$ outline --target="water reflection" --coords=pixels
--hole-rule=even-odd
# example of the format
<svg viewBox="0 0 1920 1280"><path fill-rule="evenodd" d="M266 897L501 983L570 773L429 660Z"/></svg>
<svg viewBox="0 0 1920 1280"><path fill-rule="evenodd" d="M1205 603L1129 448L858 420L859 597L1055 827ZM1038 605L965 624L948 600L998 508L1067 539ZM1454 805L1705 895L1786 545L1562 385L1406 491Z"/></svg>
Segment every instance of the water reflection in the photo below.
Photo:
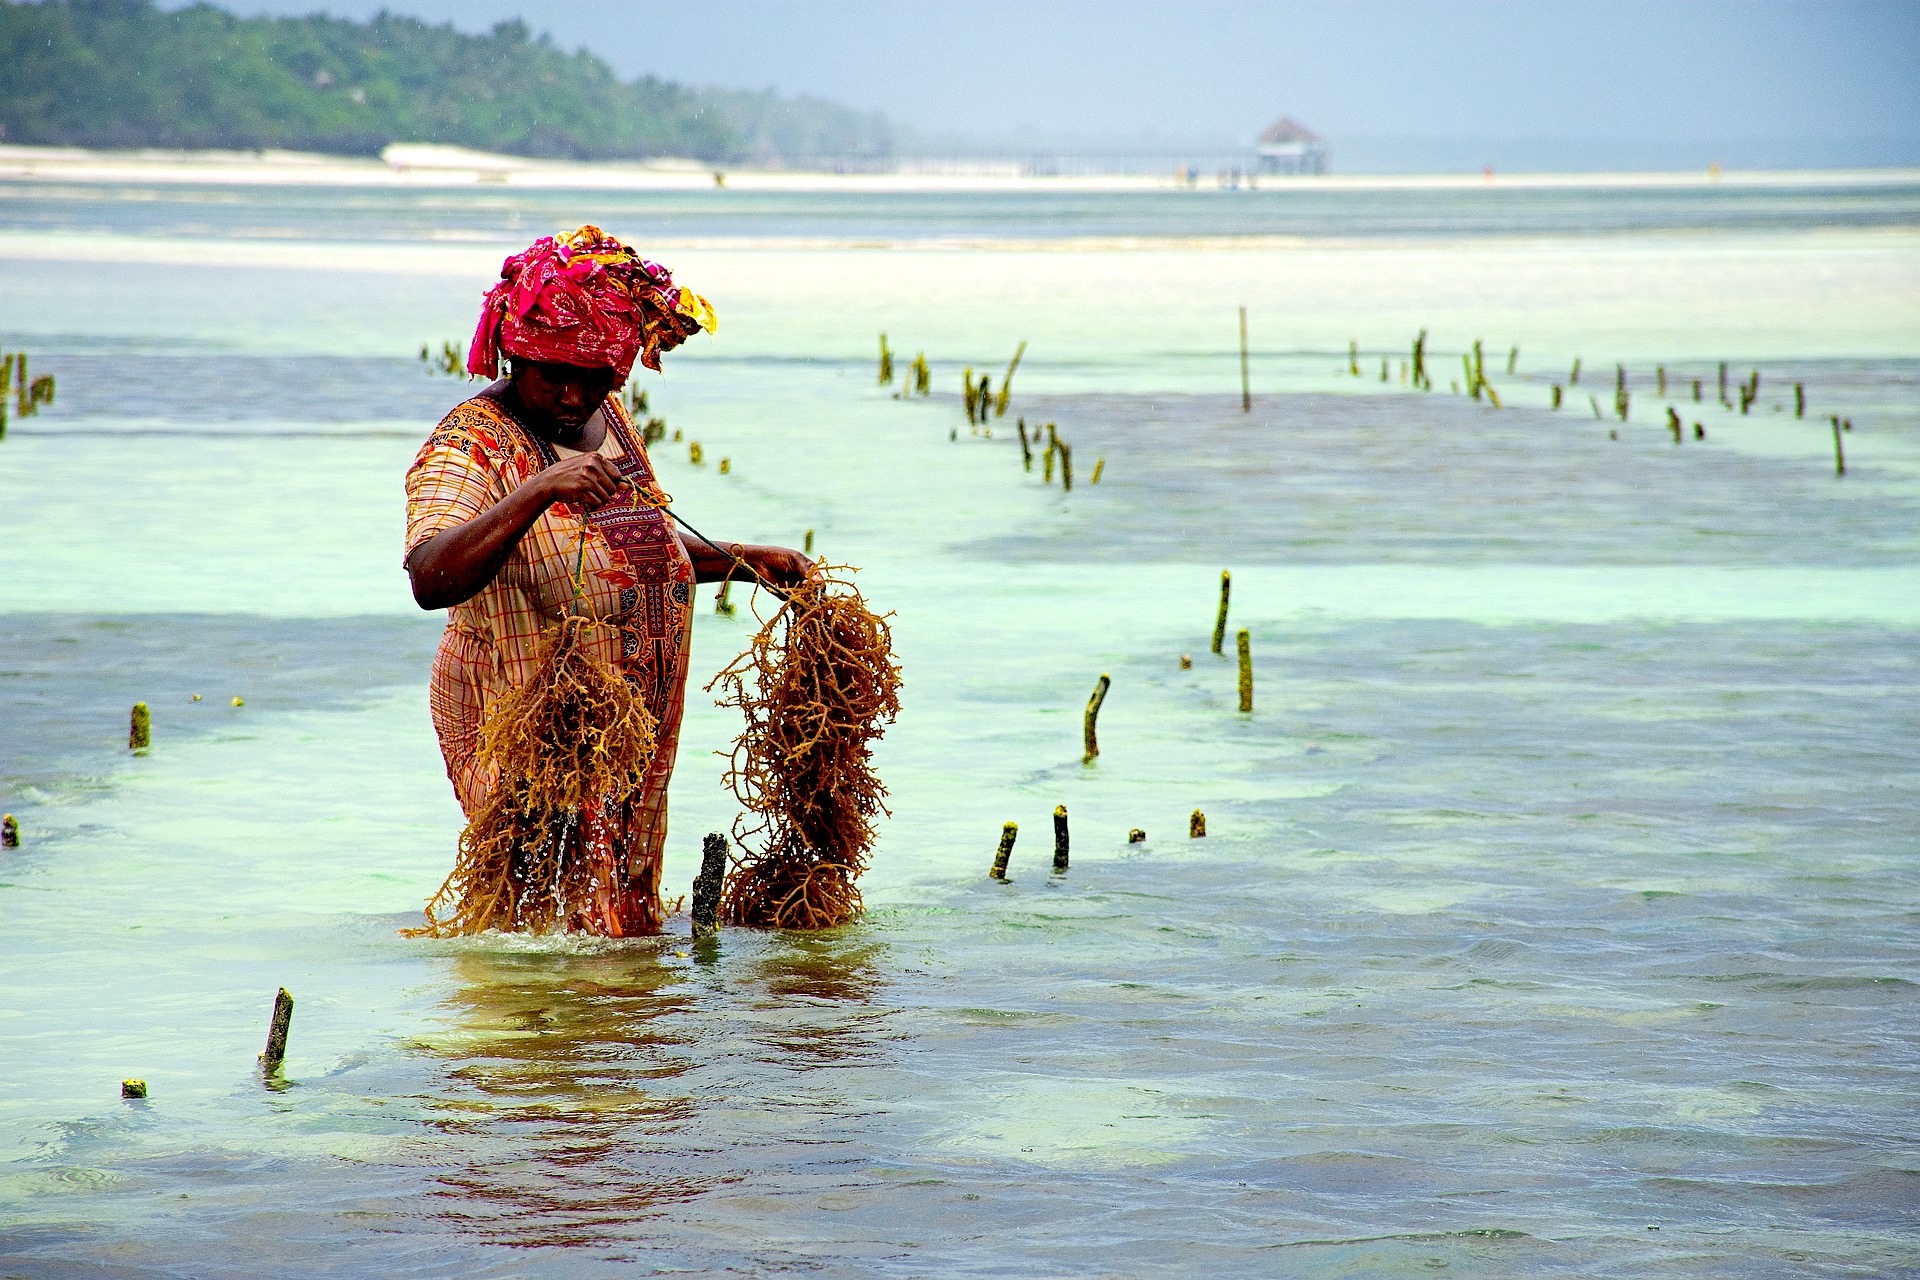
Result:
<svg viewBox="0 0 1920 1280"><path fill-rule="evenodd" d="M442 1084L425 1102L428 1124L454 1156L431 1181L438 1202L430 1216L497 1245L575 1248L638 1244L669 1210L725 1185L749 1182L776 1191L784 1171L809 1158L805 1149L843 1127L852 1099L822 1069L880 1065L887 1053L889 1011L879 1004L882 947L853 927L825 937L728 933L717 947L694 948L684 937L609 944L462 948L450 955L449 1027L417 1047L445 1061Z"/></svg>

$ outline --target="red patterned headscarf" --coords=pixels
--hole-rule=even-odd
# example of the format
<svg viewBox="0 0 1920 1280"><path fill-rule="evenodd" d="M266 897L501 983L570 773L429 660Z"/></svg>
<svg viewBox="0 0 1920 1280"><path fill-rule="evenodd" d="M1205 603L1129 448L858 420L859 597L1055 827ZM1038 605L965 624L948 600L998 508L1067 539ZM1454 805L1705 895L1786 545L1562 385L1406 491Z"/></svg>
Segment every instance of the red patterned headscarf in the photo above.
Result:
<svg viewBox="0 0 1920 1280"><path fill-rule="evenodd" d="M710 333L718 326L714 311L705 298L674 284L668 269L638 256L630 247L592 225L584 225L567 235L543 238L503 262L500 281L487 292L467 361L468 372L479 376L497 377L501 354L588 367L611 367L627 378L637 357L646 368L659 371L661 353L679 345L693 326Z"/></svg>

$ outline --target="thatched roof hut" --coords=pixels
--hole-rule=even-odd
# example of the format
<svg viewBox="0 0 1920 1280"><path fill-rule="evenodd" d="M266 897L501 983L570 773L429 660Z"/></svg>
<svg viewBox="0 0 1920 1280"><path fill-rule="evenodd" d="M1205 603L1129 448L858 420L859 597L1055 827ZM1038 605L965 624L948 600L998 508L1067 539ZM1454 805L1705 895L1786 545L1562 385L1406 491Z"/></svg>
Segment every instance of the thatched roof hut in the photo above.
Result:
<svg viewBox="0 0 1920 1280"><path fill-rule="evenodd" d="M1328 149L1320 136L1290 117L1283 116L1275 121L1258 137L1260 171L1274 173L1324 173L1327 167Z"/></svg>

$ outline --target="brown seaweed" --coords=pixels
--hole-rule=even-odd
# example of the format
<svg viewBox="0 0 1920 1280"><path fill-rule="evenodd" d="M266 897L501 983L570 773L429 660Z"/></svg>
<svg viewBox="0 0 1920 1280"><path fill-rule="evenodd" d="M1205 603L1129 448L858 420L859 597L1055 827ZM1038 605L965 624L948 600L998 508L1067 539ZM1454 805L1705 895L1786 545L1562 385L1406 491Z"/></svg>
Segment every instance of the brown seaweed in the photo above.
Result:
<svg viewBox="0 0 1920 1280"><path fill-rule="evenodd" d="M717 704L740 709L747 721L733 748L725 780L745 810L733 827L738 853L721 902L720 919L730 924L775 928L823 928L847 922L863 907L857 880L866 867L887 791L873 767L871 745L899 713L900 668L893 660L888 615L875 615L851 581L852 567L820 563L762 626L745 650L706 687L722 691Z"/></svg>
<svg viewBox="0 0 1920 1280"><path fill-rule="evenodd" d="M462 833L455 868L426 907L427 924L409 933L430 936L470 934L489 929L541 932L574 926L606 894L612 870L587 850L586 829L593 814L608 814L637 793L656 748L656 722L639 691L590 650L586 633L600 622L569 615L545 635L535 675L493 702L482 723L477 755L495 771L495 780Z"/></svg>

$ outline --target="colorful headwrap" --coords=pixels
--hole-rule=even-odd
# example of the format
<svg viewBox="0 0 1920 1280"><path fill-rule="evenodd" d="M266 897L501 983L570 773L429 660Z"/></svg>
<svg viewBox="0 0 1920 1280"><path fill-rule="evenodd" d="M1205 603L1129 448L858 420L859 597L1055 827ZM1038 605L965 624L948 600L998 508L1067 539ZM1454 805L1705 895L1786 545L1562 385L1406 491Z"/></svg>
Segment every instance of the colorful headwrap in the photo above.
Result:
<svg viewBox="0 0 1920 1280"><path fill-rule="evenodd" d="M649 369L660 370L660 354L681 344L693 326L710 333L718 327L714 311L705 298L674 284L668 269L638 256L631 248L592 225L584 225L567 235L543 238L503 262L500 281L487 292L467 361L469 374L497 377L501 354L589 367L611 367L625 379L637 358Z"/></svg>

